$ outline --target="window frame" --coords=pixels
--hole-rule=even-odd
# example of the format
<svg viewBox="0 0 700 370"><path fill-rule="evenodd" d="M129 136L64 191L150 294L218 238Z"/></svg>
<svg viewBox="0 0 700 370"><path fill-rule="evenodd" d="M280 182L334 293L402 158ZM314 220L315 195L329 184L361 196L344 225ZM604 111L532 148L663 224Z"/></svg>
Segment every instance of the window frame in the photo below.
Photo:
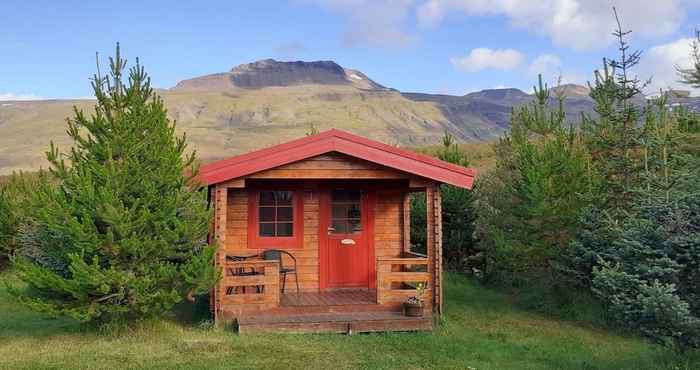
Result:
<svg viewBox="0 0 700 370"><path fill-rule="evenodd" d="M360 189L349 189L335 189L331 190L330 205L330 218L329 223L330 227L334 228L334 221L342 221L346 227L344 233L334 229L331 233L336 234L344 235L359 234L363 232L363 217L365 210L364 200L365 198L365 192ZM334 213L334 206L341 205L345 207L352 205L357 205L359 209L359 217L347 217L347 213L344 217L335 218ZM352 200L348 200L337 202L334 201L334 192L337 191L347 191L345 192L355 191L359 193L359 199L356 201ZM351 225L350 220L356 221L360 228L356 230L349 227Z"/></svg>
<svg viewBox="0 0 700 370"><path fill-rule="evenodd" d="M302 248L303 238L303 192L298 189L281 186L266 186L250 189L248 196L248 248L253 249L266 249L275 248L279 249L294 248ZM267 236L260 236L259 207L259 199L261 191L291 191L293 196L292 203L292 218L292 237Z"/></svg>

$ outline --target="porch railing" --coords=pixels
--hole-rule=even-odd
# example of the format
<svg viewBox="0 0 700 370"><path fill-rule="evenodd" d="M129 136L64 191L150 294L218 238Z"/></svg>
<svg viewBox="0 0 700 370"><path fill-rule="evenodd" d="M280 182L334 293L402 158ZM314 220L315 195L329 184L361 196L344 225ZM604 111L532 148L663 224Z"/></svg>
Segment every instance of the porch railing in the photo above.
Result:
<svg viewBox="0 0 700 370"><path fill-rule="evenodd" d="M241 305L241 307L251 308L255 306L259 308L270 308L278 306L280 301L279 286L279 262L274 260L247 260L243 261L228 261L223 265L224 269L224 274L220 288L221 304L226 305L228 309L235 309L235 305Z"/></svg>
<svg viewBox="0 0 700 370"><path fill-rule="evenodd" d="M422 255L408 252L410 253L404 253L404 257L381 257L377 259L377 303L381 304L390 303L401 303L409 297L415 295L417 291L416 288L419 283L425 284L426 288L423 298L425 302L431 302L432 298L431 283L431 277L428 267L429 262L428 258Z"/></svg>

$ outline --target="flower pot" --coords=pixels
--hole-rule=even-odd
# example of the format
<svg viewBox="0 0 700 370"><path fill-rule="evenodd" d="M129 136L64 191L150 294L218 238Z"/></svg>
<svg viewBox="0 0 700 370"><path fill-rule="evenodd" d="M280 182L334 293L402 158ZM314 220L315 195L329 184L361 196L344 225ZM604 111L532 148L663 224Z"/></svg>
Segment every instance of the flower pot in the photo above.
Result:
<svg viewBox="0 0 700 370"><path fill-rule="evenodd" d="M405 316L414 317L422 317L423 315L423 304L421 303L414 303L404 302L403 304L404 312Z"/></svg>

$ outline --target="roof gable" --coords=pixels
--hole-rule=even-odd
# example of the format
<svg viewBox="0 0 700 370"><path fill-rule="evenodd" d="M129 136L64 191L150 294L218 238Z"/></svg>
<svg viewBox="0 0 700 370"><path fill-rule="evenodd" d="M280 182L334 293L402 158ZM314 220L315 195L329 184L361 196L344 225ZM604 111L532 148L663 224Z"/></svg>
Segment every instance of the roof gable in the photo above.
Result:
<svg viewBox="0 0 700 370"><path fill-rule="evenodd" d="M201 180L208 185L219 183L327 153L337 152L422 177L464 188L471 189L476 171L423 155L401 149L343 131L332 129L318 134L291 141L286 143L221 160L202 166L200 174Z"/></svg>

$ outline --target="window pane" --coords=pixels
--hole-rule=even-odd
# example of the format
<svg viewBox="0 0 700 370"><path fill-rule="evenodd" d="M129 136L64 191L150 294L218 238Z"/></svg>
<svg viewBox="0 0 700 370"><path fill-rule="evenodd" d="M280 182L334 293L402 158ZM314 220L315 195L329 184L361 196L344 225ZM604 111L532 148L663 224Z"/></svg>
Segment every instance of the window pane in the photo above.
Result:
<svg viewBox="0 0 700 370"><path fill-rule="evenodd" d="M348 220L348 227L350 232L358 232L362 230L361 224L360 220L356 220L358 219L354 220Z"/></svg>
<svg viewBox="0 0 700 370"><path fill-rule="evenodd" d="M260 207L259 210L259 221L264 222L270 222L275 221L275 207Z"/></svg>
<svg viewBox="0 0 700 370"><path fill-rule="evenodd" d="M277 235L275 236L282 237L288 237L293 236L293 223L277 223Z"/></svg>
<svg viewBox="0 0 700 370"><path fill-rule="evenodd" d="M332 218L335 219L339 219L346 218L347 212L347 206L342 204L340 205L334 204L332 207Z"/></svg>
<svg viewBox="0 0 700 370"><path fill-rule="evenodd" d="M288 221L293 221L293 208L291 207L278 207L277 210L277 220L278 222L285 221L290 222Z"/></svg>
<svg viewBox="0 0 700 370"><path fill-rule="evenodd" d="M260 232L260 236L268 237L273 236L275 236L275 224L273 223L260 223L259 226Z"/></svg>
<svg viewBox="0 0 700 370"><path fill-rule="evenodd" d="M281 205L292 205L292 192L290 191L276 191L275 193L276 203L278 206Z"/></svg>
<svg viewBox="0 0 700 370"><path fill-rule="evenodd" d="M349 190L347 193L348 200L354 202L359 202L361 199L361 191L359 190Z"/></svg>
<svg viewBox="0 0 700 370"><path fill-rule="evenodd" d="M334 220L332 223L332 227L335 229L331 232L335 234L342 233L348 233L347 224L345 220Z"/></svg>
<svg viewBox="0 0 700 370"><path fill-rule="evenodd" d="M359 204L353 204L348 207L347 218L351 218L358 219L360 218L360 208Z"/></svg>
<svg viewBox="0 0 700 370"><path fill-rule="evenodd" d="M260 194L259 205L263 206L264 205L273 206L275 197L274 195L274 191L260 191Z"/></svg>

